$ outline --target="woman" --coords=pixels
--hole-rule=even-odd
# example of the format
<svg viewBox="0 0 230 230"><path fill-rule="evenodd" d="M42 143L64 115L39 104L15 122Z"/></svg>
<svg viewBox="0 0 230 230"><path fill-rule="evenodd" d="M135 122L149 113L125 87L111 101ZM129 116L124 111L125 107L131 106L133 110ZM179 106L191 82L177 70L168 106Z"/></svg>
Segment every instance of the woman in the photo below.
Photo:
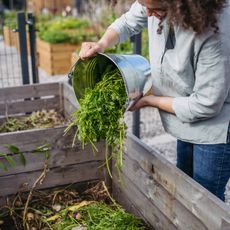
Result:
<svg viewBox="0 0 230 230"><path fill-rule="evenodd" d="M97 43L87 42L83 44L79 55L83 59L93 56L98 52L103 52L106 48L123 41L131 36L140 32L144 27L148 27L150 61L153 80L153 89L154 95L145 96L132 107L132 111L147 106L152 106L159 109L164 129L177 138L177 166L218 197L224 201L224 193L226 184L230 176L230 136L229 132L230 110L230 29L230 9L229 0L155 0L139 0L132 5L129 11L116 20L106 31L102 38Z"/></svg>

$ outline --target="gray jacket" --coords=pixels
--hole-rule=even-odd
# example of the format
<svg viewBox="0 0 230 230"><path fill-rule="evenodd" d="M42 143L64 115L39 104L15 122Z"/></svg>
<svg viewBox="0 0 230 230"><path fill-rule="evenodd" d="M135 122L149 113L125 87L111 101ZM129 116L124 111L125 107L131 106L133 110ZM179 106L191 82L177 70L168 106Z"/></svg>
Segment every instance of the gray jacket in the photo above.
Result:
<svg viewBox="0 0 230 230"><path fill-rule="evenodd" d="M198 36L191 30L185 30L178 26L174 26L175 38L175 45L173 49L166 49L166 43L169 32L169 27L165 19L163 23L163 30L161 35L157 34L159 20L154 17L147 17L145 8L136 1L127 13L123 15L113 23L110 27L117 31L121 42L133 35L139 33L144 27L148 27L150 62L153 80L153 86L155 94L174 97L173 106L176 116L160 110L160 113L165 130L177 138L192 143L209 144L226 143L227 139L228 127L230 119L230 4L227 5L220 16L219 23L220 33L214 33L212 29L204 35Z"/></svg>

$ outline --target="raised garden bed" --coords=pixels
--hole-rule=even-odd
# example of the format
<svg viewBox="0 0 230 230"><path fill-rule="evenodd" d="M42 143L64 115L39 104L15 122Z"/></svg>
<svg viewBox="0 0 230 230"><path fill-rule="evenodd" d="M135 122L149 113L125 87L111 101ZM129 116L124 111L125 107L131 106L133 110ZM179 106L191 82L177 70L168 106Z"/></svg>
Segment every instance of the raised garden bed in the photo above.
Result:
<svg viewBox="0 0 230 230"><path fill-rule="evenodd" d="M79 49L79 45L74 45L66 43L55 44L51 44L47 42L37 39L37 50L39 58L39 67L43 69L48 73L51 75L65 74L69 72L71 67L71 64L72 54L78 47Z"/></svg>

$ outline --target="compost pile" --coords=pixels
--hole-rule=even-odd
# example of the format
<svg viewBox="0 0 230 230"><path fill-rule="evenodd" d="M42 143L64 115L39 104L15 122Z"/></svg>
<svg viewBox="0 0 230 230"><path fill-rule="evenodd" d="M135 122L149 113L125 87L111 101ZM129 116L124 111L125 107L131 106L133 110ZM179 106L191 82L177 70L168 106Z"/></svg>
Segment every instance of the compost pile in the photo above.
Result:
<svg viewBox="0 0 230 230"><path fill-rule="evenodd" d="M106 146L105 158L108 171L111 177L112 177L109 165L109 162L113 157L118 173L122 166L122 148L127 128L124 120L125 104L127 96L123 80L119 70L111 64L107 66L101 77L101 80L92 88L87 88L83 98L79 100L80 108L73 115L74 120L71 125L67 128L66 132L73 126L77 125L77 130L74 139L74 143L77 138L81 141L83 148L85 144L91 143L92 147L95 154L97 150L95 143L102 139L105 140ZM112 154L108 156L108 146L110 146L112 150Z"/></svg>
<svg viewBox="0 0 230 230"><path fill-rule="evenodd" d="M0 125L0 133L3 132L11 132L24 130L38 128L49 128L66 123L67 122L63 116L61 114L54 110L41 110L43 111L38 111L34 112L30 115L25 117L15 118L7 118L5 122L1 124Z"/></svg>
<svg viewBox="0 0 230 230"><path fill-rule="evenodd" d="M34 230L48 230L52 229L57 230L107 230L105 229L114 230L143 230L147 228L140 219L124 211L124 209L117 204L110 195L106 187L104 182L99 182L98 184L88 187L87 189L80 192L73 188L69 187L59 189L44 191L35 191L27 211L25 222L23 227L23 214L22 214L27 197L25 193L21 194L20 193L8 200L8 205L0 209L0 229L12 229L23 230L27 229Z"/></svg>

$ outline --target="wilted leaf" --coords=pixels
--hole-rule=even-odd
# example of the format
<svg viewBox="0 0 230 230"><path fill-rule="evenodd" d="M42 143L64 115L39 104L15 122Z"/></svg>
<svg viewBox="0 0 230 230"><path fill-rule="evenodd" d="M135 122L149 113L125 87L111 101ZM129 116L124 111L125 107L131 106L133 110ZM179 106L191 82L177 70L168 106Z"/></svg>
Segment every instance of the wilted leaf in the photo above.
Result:
<svg viewBox="0 0 230 230"><path fill-rule="evenodd" d="M56 220L61 217L59 216L61 215L56 214L56 215L50 217L46 219L47 222L51 222Z"/></svg>
<svg viewBox="0 0 230 230"><path fill-rule="evenodd" d="M69 211L73 211L73 212L79 209L80 208L88 205L94 203L94 201L83 201L78 204L73 206L72 206L67 209Z"/></svg>

